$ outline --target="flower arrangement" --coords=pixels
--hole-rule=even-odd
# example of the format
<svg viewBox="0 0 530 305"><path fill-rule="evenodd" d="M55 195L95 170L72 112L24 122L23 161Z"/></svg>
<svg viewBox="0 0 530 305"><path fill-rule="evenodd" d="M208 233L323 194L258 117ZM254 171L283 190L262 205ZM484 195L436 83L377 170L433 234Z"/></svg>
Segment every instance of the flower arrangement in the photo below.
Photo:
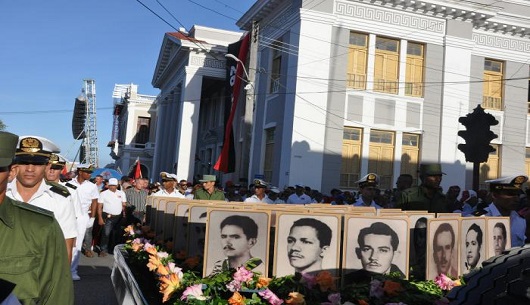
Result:
<svg viewBox="0 0 530 305"><path fill-rule="evenodd" d="M341 289L337 289L337 280L329 271L322 271L316 274L305 273L279 277L268 278L253 270L260 262L252 259L239 268L220 272L205 278L201 277L197 267L202 263L199 257L187 258L181 253L177 253L180 268L171 255L164 251L162 245L154 245L148 240L136 236L142 231L130 226L125 229L128 240L125 246L130 260L141 263L152 272L164 304L181 305L185 304L252 305L310 305L314 304L333 305L376 305L383 304L418 305L449 304L444 296L451 288L462 284L461 280L454 280L442 274L433 281L407 281L396 275L371 275L367 281L359 281Z"/></svg>

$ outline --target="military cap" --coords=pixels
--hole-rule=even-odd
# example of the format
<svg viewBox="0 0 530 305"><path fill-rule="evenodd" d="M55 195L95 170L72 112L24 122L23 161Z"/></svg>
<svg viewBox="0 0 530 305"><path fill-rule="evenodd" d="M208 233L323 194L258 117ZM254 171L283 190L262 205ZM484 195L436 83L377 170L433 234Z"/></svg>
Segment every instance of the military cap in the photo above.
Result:
<svg viewBox="0 0 530 305"><path fill-rule="evenodd" d="M4 167L8 166L12 163L14 158L19 137L17 135L4 131L0 131L0 167Z"/></svg>
<svg viewBox="0 0 530 305"><path fill-rule="evenodd" d="M92 173L94 170L95 169L93 165L92 164L88 164L84 163L85 164L78 164L77 166L77 170L89 173Z"/></svg>
<svg viewBox="0 0 530 305"><path fill-rule="evenodd" d="M278 194L281 192L279 188L275 187L271 187L270 190L272 192Z"/></svg>
<svg viewBox="0 0 530 305"><path fill-rule="evenodd" d="M261 179L254 179L254 182L253 180L254 187L259 188L267 188L268 184L268 183Z"/></svg>
<svg viewBox="0 0 530 305"><path fill-rule="evenodd" d="M175 174L171 174L166 172L161 172L160 174L162 181L176 181L178 180L176 175Z"/></svg>
<svg viewBox="0 0 530 305"><path fill-rule="evenodd" d="M52 153L50 158L49 161L50 164L52 169L62 169L66 164L66 159L62 156L58 154L54 153Z"/></svg>
<svg viewBox="0 0 530 305"><path fill-rule="evenodd" d="M428 163L424 164L420 164L420 169L419 171L420 175L432 176L439 175L444 175L447 173L442 172L442 168L440 163Z"/></svg>
<svg viewBox="0 0 530 305"><path fill-rule="evenodd" d="M305 185L300 183L299 184L295 184L295 187L298 188L305 188Z"/></svg>
<svg viewBox="0 0 530 305"><path fill-rule="evenodd" d="M49 140L43 137L35 136L20 136L15 156L15 163L47 164L53 152L54 153L59 153L60 151L59 147Z"/></svg>
<svg viewBox="0 0 530 305"><path fill-rule="evenodd" d="M519 176L514 176L484 181L487 183L489 183L491 192L512 191L520 191L523 184L528 181L528 177L525 175L517 175Z"/></svg>
<svg viewBox="0 0 530 305"><path fill-rule="evenodd" d="M377 186L379 183L379 177L377 174L373 173L369 173L363 177L358 181L357 182L361 188L367 186Z"/></svg>
<svg viewBox="0 0 530 305"><path fill-rule="evenodd" d="M207 182L215 182L216 180L216 176L214 175L203 175L203 178L199 180L200 183Z"/></svg>

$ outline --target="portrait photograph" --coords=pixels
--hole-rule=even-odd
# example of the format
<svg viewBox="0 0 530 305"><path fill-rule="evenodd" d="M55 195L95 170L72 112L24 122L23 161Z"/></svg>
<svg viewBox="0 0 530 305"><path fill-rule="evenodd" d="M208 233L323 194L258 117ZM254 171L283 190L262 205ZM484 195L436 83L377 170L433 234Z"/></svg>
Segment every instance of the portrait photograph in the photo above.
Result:
<svg viewBox="0 0 530 305"><path fill-rule="evenodd" d="M156 236L161 236L164 227L165 213L165 212L167 201L166 199L160 199L156 207L154 221L151 225L151 229L152 228L155 230Z"/></svg>
<svg viewBox="0 0 530 305"><path fill-rule="evenodd" d="M486 217L487 237L487 258L495 256L501 255L503 251L511 248L511 240L510 221L509 217Z"/></svg>
<svg viewBox="0 0 530 305"><path fill-rule="evenodd" d="M409 223L409 219L403 216L389 217L374 217L352 216L347 215L345 219L345 226L343 246L343 261L342 270L343 286L365 279L369 275L373 273L380 274L393 274L398 275L403 278L408 278Z"/></svg>
<svg viewBox="0 0 530 305"><path fill-rule="evenodd" d="M425 278L426 272L426 262L427 240L427 220L435 217L435 213L429 213L425 211L424 214L410 213L412 214L407 213L409 220L410 227L409 234L410 241L409 244L409 269L410 275L414 275L415 278L420 279Z"/></svg>
<svg viewBox="0 0 530 305"><path fill-rule="evenodd" d="M269 231L270 223L270 212L266 211L252 211L245 209L233 210L235 209L212 209L211 207L208 211L208 223L206 235L206 242L204 262L203 276L207 276L245 265L251 259L259 259L258 263L254 270L259 272L266 277L267 275L269 260L268 258L270 237Z"/></svg>
<svg viewBox="0 0 530 305"><path fill-rule="evenodd" d="M467 218L462 218L461 223L460 260L461 274L468 274L471 270L482 267L482 262L486 259L486 218L482 217L465 217Z"/></svg>
<svg viewBox="0 0 530 305"><path fill-rule="evenodd" d="M188 230L189 205L185 203L177 203L175 211L175 223L173 231L173 242L174 240L173 249L173 254L181 256L187 256Z"/></svg>
<svg viewBox="0 0 530 305"><path fill-rule="evenodd" d="M459 263L459 247L460 243L459 222L460 220L456 218L435 218L431 219L428 219L427 226L427 271L426 280L434 280L437 275L444 274L451 277L456 277L460 274Z"/></svg>
<svg viewBox="0 0 530 305"><path fill-rule="evenodd" d="M188 225L188 257L198 256L203 256L204 254L205 239L207 218L207 213L208 205L190 204L189 208Z"/></svg>
<svg viewBox="0 0 530 305"><path fill-rule="evenodd" d="M319 213L301 213L277 212L276 218L276 222L273 276L282 276L291 275L297 273L311 273L316 274L323 270L328 270L333 276L338 276L339 272L340 258L340 249L341 215L333 213L329 214Z"/></svg>

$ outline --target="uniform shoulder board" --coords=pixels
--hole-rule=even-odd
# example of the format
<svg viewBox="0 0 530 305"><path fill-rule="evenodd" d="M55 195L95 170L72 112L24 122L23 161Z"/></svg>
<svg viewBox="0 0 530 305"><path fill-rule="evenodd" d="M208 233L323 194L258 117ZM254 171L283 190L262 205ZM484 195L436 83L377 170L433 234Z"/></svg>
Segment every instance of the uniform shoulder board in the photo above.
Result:
<svg viewBox="0 0 530 305"><path fill-rule="evenodd" d="M22 209L27 210L41 214L52 217L53 218L54 217L54 213L48 210L30 204L15 200L13 200L13 205L17 207Z"/></svg>
<svg viewBox="0 0 530 305"><path fill-rule="evenodd" d="M481 216L485 215L489 212L487 210L481 209L483 210L478 210L472 213L471 215L478 217Z"/></svg>
<svg viewBox="0 0 530 305"><path fill-rule="evenodd" d="M46 182L50 187L50 191L51 191L60 195L64 197L66 197L70 196L70 193L66 187L55 182L46 181L48 182Z"/></svg>
<svg viewBox="0 0 530 305"><path fill-rule="evenodd" d="M76 188L77 190L77 186L74 185L68 182L64 184L66 185L65 186L75 190Z"/></svg>

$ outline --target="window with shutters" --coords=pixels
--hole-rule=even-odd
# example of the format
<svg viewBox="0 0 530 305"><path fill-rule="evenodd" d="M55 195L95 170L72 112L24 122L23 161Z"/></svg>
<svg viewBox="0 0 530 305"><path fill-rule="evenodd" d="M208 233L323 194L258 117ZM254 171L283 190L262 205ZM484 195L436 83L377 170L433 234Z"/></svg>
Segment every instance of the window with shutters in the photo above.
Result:
<svg viewBox="0 0 530 305"><path fill-rule="evenodd" d="M400 174L410 174L413 178L413 185L417 185L418 172L419 164L420 140L420 135L417 134L403 133L402 140L402 149Z"/></svg>
<svg viewBox="0 0 530 305"><path fill-rule="evenodd" d="M362 128L345 127L343 132L342 155L342 159L340 181L340 188L355 188L355 182L359 180L361 159L362 139Z"/></svg>
<svg viewBox="0 0 530 305"><path fill-rule="evenodd" d="M347 84L348 88L359 89L366 89L366 72L367 68L368 48L368 35L366 34L351 32L350 34L348 56Z"/></svg>
<svg viewBox="0 0 530 305"><path fill-rule="evenodd" d="M503 106L502 102L503 100L503 62L490 59L486 59L484 64L483 91L483 97L482 108L489 109L502 110Z"/></svg>
<svg viewBox="0 0 530 305"><path fill-rule="evenodd" d="M278 93L280 86L281 58L281 52L283 45L281 41L276 41L271 44L272 54L272 64L270 78L270 82L269 93Z"/></svg>
<svg viewBox="0 0 530 305"><path fill-rule="evenodd" d="M412 42L408 42L407 45L406 71L405 94L406 96L421 97L423 96L423 88L424 66L424 45L417 43Z"/></svg>
<svg viewBox="0 0 530 305"><path fill-rule="evenodd" d="M380 189L392 189L393 166L394 160L395 135L394 132L388 131L372 130L370 133L369 156L368 167L368 172L378 174L380 178Z"/></svg>
<svg viewBox="0 0 530 305"><path fill-rule="evenodd" d="M496 150L489 154L487 162L481 163L479 170L479 189L487 189L488 185L484 182L488 180L498 179L500 175L501 146L497 144L489 144Z"/></svg>
<svg viewBox="0 0 530 305"><path fill-rule="evenodd" d="M374 91L387 93L398 94L399 65L399 40L380 37L376 37L375 56L374 79Z"/></svg>
<svg viewBox="0 0 530 305"><path fill-rule="evenodd" d="M146 117L138 117L136 135L134 141L135 143L135 147L140 148L141 148L145 147L145 143L147 143L149 139L150 125L150 118Z"/></svg>
<svg viewBox="0 0 530 305"><path fill-rule="evenodd" d="M265 145L264 168L264 180L269 182L272 181L273 167L273 158L275 139L275 128L273 127L274 128L269 128L265 130Z"/></svg>

